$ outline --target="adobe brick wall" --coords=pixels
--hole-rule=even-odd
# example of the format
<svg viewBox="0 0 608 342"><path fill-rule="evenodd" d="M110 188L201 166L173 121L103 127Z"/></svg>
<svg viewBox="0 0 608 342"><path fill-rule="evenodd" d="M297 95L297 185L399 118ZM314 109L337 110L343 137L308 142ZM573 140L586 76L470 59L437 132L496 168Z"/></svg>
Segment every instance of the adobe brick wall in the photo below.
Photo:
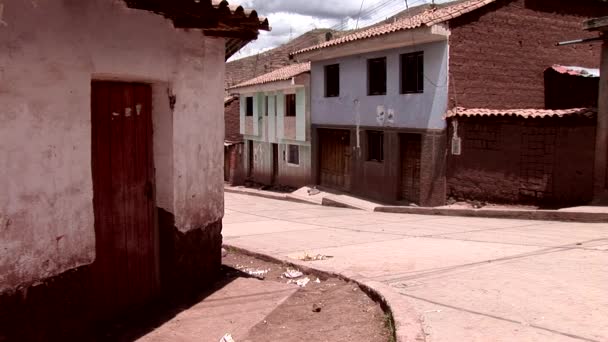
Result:
<svg viewBox="0 0 608 342"><path fill-rule="evenodd" d="M594 150L595 140L595 119L578 117L570 118L555 118L531 119L515 118L477 117L475 118L458 118L458 134L462 141L461 155L451 155L451 146L448 146L448 164L447 179L448 195L459 200L479 200L497 203L525 203L541 205L568 205L583 204L591 200ZM452 136L453 128L450 123L448 137Z"/></svg>
<svg viewBox="0 0 608 342"><path fill-rule="evenodd" d="M449 96L450 106L497 108L544 108L544 71L554 64L573 65L595 68L599 67L600 53L600 44L594 43L556 47L555 43L566 40L589 37L593 37L597 35L582 30L582 21L588 18L608 15L608 6L601 1L585 0L499 0L499 1L450 21L450 57L449 61L450 79Z"/></svg>
<svg viewBox="0 0 608 342"><path fill-rule="evenodd" d="M224 108L225 110L225 140L232 142L239 142L243 141L243 137L240 133L240 99L236 98L225 104Z"/></svg>

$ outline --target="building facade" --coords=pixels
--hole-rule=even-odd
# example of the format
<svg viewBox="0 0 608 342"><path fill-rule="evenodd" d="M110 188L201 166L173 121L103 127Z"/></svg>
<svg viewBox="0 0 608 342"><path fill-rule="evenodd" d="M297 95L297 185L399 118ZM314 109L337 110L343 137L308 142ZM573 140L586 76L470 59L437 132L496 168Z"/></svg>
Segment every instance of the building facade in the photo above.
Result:
<svg viewBox="0 0 608 342"><path fill-rule="evenodd" d="M240 131L245 140L243 164L246 177L253 182L268 185L279 185L297 188L310 183L310 162L311 158L310 137L310 66L307 62L284 67L229 88L230 92L238 94L240 101Z"/></svg>
<svg viewBox="0 0 608 342"><path fill-rule="evenodd" d="M525 0L469 0L440 5L389 23L372 27L292 53L294 59L311 62L313 147L313 182L384 202L431 206L444 204L447 196L446 163L449 154L445 115L448 110L458 107L466 109L545 109L545 72L555 64L596 68L600 48L593 46L557 47L555 43L570 37L581 37L581 20L608 10L601 2L585 0L575 5L567 1ZM470 187L475 187L476 177L469 177Z"/></svg>
<svg viewBox="0 0 608 342"><path fill-rule="evenodd" d="M107 0L31 2L8 0L1 3L0 46L0 122L0 190L0 316L0 340L54 340L44 333L73 333L85 328L85 323L144 305L164 293L185 293L213 283L221 265L221 222L223 214L223 108L224 60L244 43L239 35L254 37L260 29L268 29L268 23L253 12L243 15L243 7L226 12L227 2L216 6L204 1L198 7L185 9L168 3L150 9L146 1L117 1ZM200 18L214 19L215 27Z"/></svg>

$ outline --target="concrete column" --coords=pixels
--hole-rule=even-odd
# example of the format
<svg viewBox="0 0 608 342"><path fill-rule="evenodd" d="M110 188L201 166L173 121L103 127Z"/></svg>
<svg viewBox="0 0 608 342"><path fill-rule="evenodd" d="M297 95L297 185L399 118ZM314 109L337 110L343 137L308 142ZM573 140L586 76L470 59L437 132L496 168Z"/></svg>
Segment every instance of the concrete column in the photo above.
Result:
<svg viewBox="0 0 608 342"><path fill-rule="evenodd" d="M607 166L608 154L608 39L605 39L602 46L602 51L600 71L599 95L596 134L595 161L594 174L594 197L596 201L601 200L608 200L608 170Z"/></svg>

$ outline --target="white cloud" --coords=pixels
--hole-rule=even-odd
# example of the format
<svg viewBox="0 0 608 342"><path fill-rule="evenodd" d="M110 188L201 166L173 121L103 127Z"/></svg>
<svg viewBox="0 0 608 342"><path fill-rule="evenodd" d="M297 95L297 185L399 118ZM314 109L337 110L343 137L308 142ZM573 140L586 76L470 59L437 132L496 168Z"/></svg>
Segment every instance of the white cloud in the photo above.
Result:
<svg viewBox="0 0 608 342"><path fill-rule="evenodd" d="M363 0L363 8L360 13L362 0L229 0L230 4L239 4L247 8L255 9L259 15L267 17L272 28L270 32L261 31L258 39L250 43L233 56L231 60L241 58L268 50L278 46L311 30L317 28L351 29L367 26L391 16L405 9L406 5L406 0ZM430 3L432 0L407 0L407 5L414 6ZM436 4L453 0L435 0Z"/></svg>

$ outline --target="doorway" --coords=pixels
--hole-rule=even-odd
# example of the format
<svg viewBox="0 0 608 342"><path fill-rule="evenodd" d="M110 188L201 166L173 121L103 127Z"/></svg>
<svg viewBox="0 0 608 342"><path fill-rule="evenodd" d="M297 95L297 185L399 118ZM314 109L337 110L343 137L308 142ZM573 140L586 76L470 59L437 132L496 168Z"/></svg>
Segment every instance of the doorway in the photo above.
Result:
<svg viewBox="0 0 608 342"><path fill-rule="evenodd" d="M319 129L319 156L320 178L320 185L341 190L349 191L350 187L350 131L337 129Z"/></svg>
<svg viewBox="0 0 608 342"><path fill-rule="evenodd" d="M93 275L96 305L104 315L143 304L159 293L158 257L158 235L155 220L155 197L154 166L152 148L151 88L148 84L97 81L93 81L91 94L92 136L92 169L96 243L96 259L93 265Z"/></svg>
<svg viewBox="0 0 608 342"><path fill-rule="evenodd" d="M274 184L273 185L277 183L279 167L279 159L278 144L274 143L272 145L272 154L273 158L272 175L271 184Z"/></svg>
<svg viewBox="0 0 608 342"><path fill-rule="evenodd" d="M400 200L406 201L409 203L419 204L420 200L420 175L421 153L421 136L418 134L400 134L400 150L401 158L400 187L399 196Z"/></svg>

